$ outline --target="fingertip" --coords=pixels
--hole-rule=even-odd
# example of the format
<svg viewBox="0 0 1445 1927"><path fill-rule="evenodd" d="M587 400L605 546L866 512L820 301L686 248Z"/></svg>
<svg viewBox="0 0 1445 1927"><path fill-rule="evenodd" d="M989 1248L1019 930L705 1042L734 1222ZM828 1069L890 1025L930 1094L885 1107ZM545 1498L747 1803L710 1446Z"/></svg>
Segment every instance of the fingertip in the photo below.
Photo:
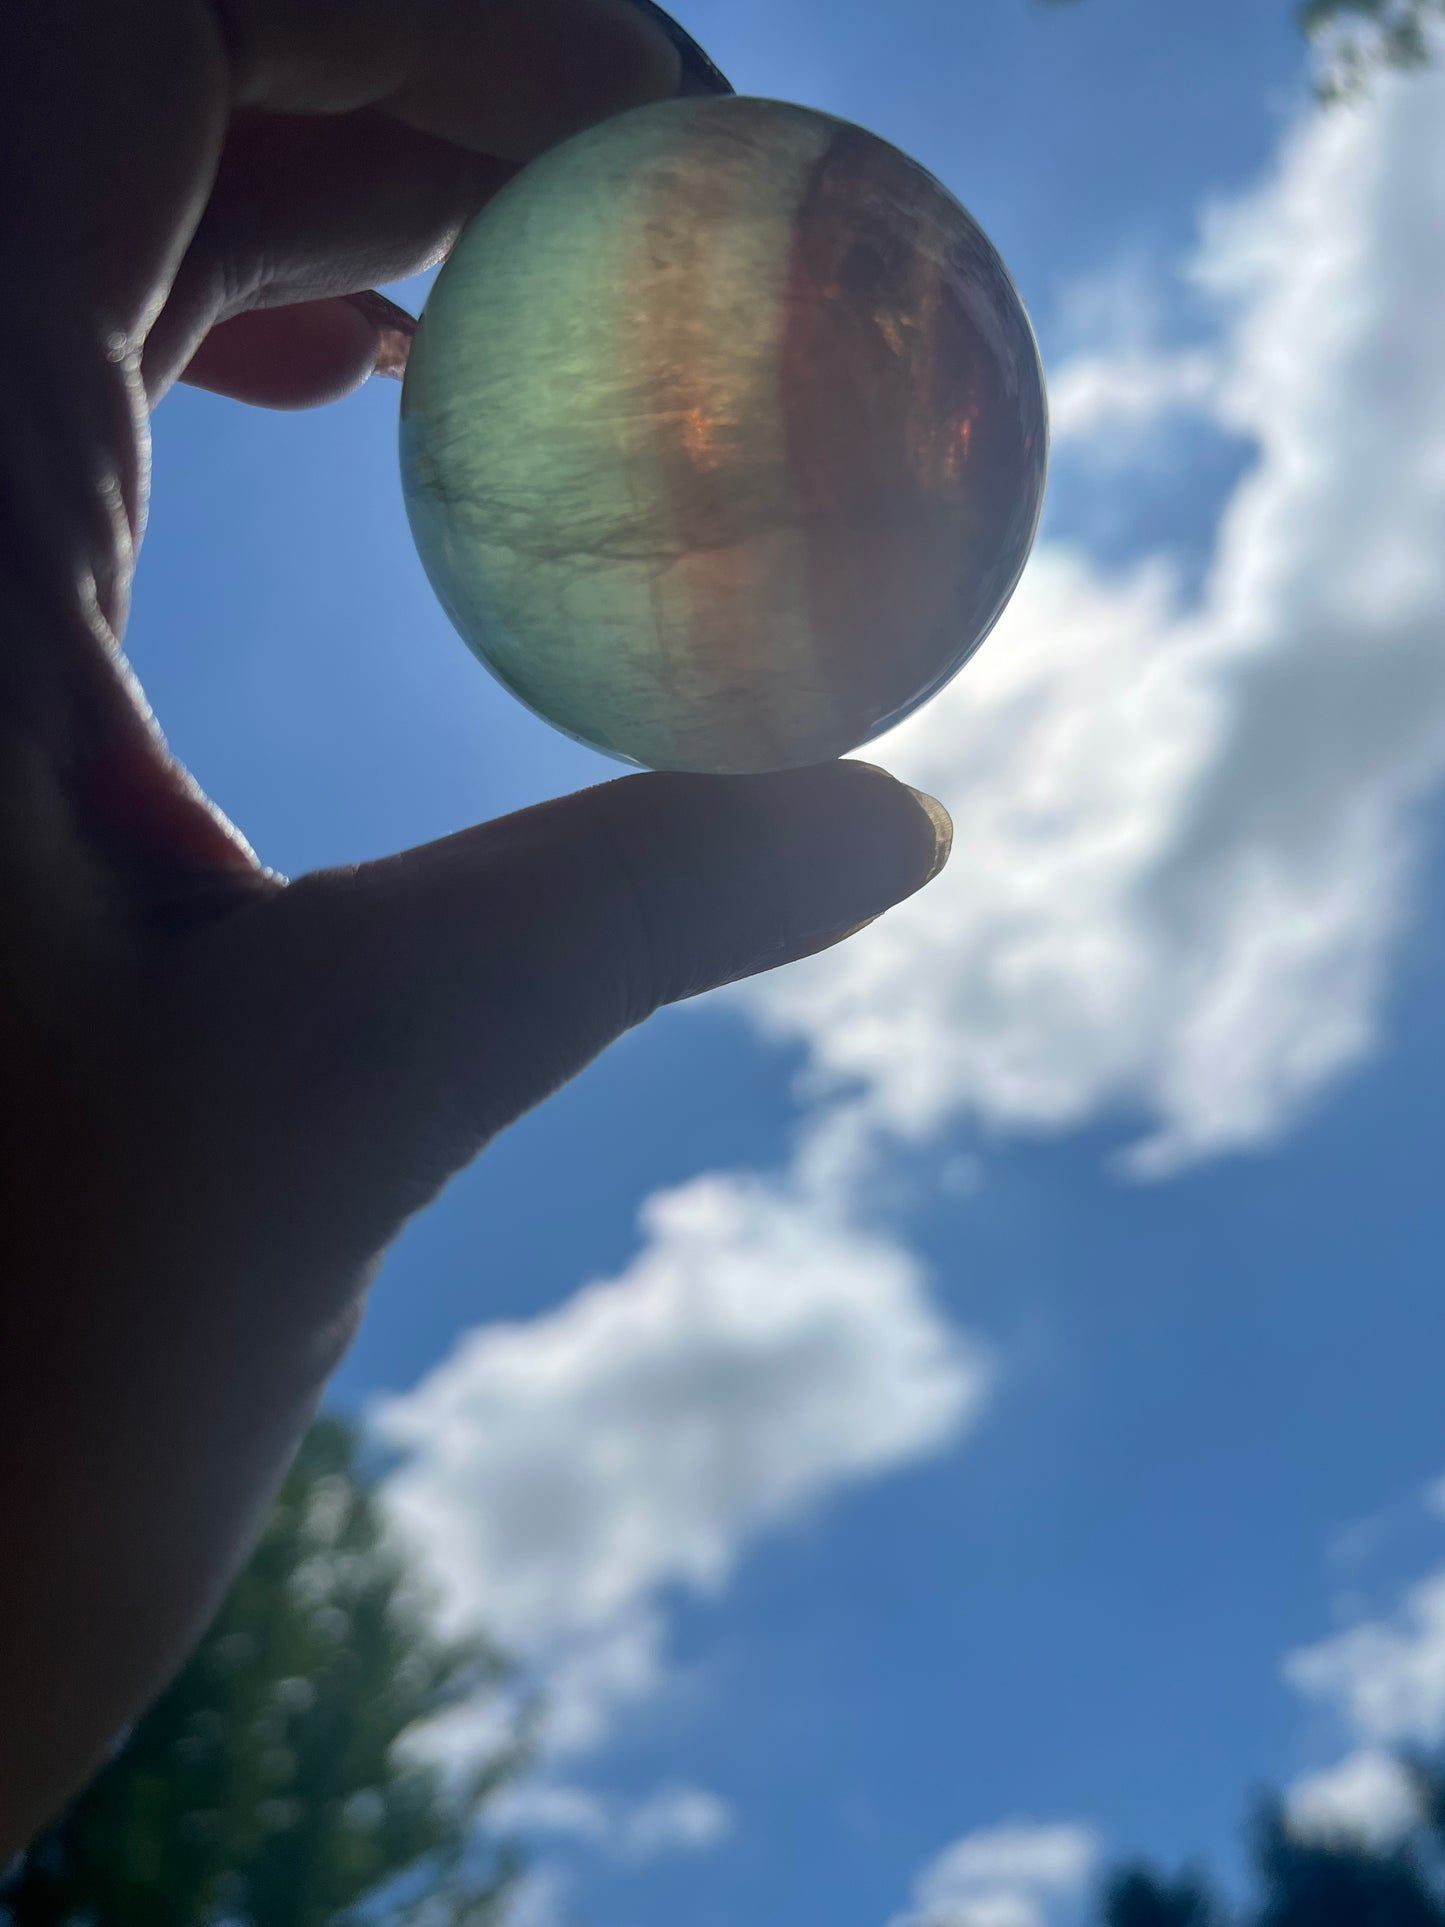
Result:
<svg viewBox="0 0 1445 1927"><path fill-rule="evenodd" d="M935 839L935 852L932 866L923 880L925 884L933 880L948 863L953 845L954 827L950 813L940 800L929 793L905 784L910 794L929 820L933 828Z"/></svg>
<svg viewBox="0 0 1445 1927"><path fill-rule="evenodd" d="M725 96L734 91L730 83L699 45L678 23L653 0L629 0L629 4L644 13L667 38L678 53L679 71L676 92L683 96Z"/></svg>
<svg viewBox="0 0 1445 1927"><path fill-rule="evenodd" d="M674 35L667 30L666 17L631 0L597 0L595 11L597 22L606 38L610 68L620 105L637 105L670 98L679 92L683 76L682 55Z"/></svg>
<svg viewBox="0 0 1445 1927"><path fill-rule="evenodd" d="M555 144L622 111L676 97L682 86L682 59L677 45L652 16L630 0L494 0L487 10L487 38L511 83L503 93L495 87L481 99L471 78L429 76L424 86L411 88L397 105L411 124L510 161L526 162Z"/></svg>
<svg viewBox="0 0 1445 1927"><path fill-rule="evenodd" d="M748 777L642 775L605 786L584 801L590 816L610 823L612 842L626 853L624 867L645 907L654 956L664 959L655 1003L755 974L837 942L917 891L939 872L947 856L952 829L943 807L868 762L845 761Z"/></svg>
<svg viewBox="0 0 1445 1927"><path fill-rule="evenodd" d="M897 816L903 859L895 863L889 901L873 912L808 935L760 968L774 968L815 956L861 933L897 904L932 882L950 860L954 828L949 812L937 798L900 781L876 765L851 760L834 766L842 770L855 769L867 772L869 806ZM910 801L911 809L900 809L900 790Z"/></svg>
<svg viewBox="0 0 1445 1927"><path fill-rule="evenodd" d="M383 341L377 322L349 298L340 297L245 313L221 323L208 333L182 375L181 381L254 405L284 410L300 409L338 400L357 389L375 369Z"/></svg>
<svg viewBox="0 0 1445 1927"><path fill-rule="evenodd" d="M835 781L857 785L857 794L852 806L860 826L858 834L867 842L877 846L884 876L890 874L898 891L892 901L900 901L935 878L948 862L953 840L952 818L943 803L930 794L906 784L879 765L857 758L848 758L827 767L838 772Z"/></svg>

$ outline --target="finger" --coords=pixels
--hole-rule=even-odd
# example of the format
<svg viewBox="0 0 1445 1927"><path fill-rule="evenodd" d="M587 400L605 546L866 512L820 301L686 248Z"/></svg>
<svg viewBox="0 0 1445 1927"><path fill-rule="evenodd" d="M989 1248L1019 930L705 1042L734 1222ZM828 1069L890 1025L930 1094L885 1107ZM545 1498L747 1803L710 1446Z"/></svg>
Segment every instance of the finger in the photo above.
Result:
<svg viewBox="0 0 1445 1927"><path fill-rule="evenodd" d="M14 306L10 350L25 379L13 384L0 437L5 550L30 577L82 604L91 594L112 631L123 622L130 567L142 517L146 447L142 397L135 380L137 337L154 311L204 203L226 119L226 71L215 26L188 0L118 0L106 7L57 2L6 8L0 72L0 242L5 258L26 263L27 300ZM41 638L24 633L7 636L7 647L43 647Z"/></svg>
<svg viewBox="0 0 1445 1927"><path fill-rule="evenodd" d="M144 375L152 403L195 355L204 336L218 324L250 310L301 303L368 290L373 283L399 280L435 263L449 249L461 227L516 171L514 165L470 153L373 112L326 119L251 113L238 117L226 142L209 203L145 349ZM241 332L254 351L247 358L248 389L237 397L251 400L255 357L264 342L284 351L285 331ZM212 370L229 365L230 353L208 357ZM297 343L305 351L315 339L309 324ZM268 384L287 388L285 368ZM288 394L285 406L306 399Z"/></svg>
<svg viewBox="0 0 1445 1927"><path fill-rule="evenodd" d="M193 358L207 330L247 309L358 291L417 272L442 257L461 227L534 151L618 108L675 90L683 63L677 28L626 0L491 0L488 6L352 6L343 22L323 0L278 9L265 0L230 0L225 8L236 98L268 110L243 112L233 122L209 204L146 349L146 385L154 400ZM250 356L242 399L265 398L274 387L288 407L304 403L303 387L279 372L258 390ZM314 392L322 400L345 390L323 379ZM687 65L709 65L687 41ZM280 330L254 338L283 345Z"/></svg>
<svg viewBox="0 0 1445 1927"><path fill-rule="evenodd" d="M439 142L433 156L420 147L425 139L375 114L351 117L367 129L360 137L341 136L334 119L243 114L234 125L222 160L217 188L179 278L200 283L200 301L184 299L176 288L146 345L147 388L154 401L206 327L218 324L237 285L272 289L271 298L313 298L336 283L335 255L348 259L347 286L399 279L430 265L447 251L462 218L471 217L516 168ZM249 401L284 407L329 400L346 391L350 375L331 363L307 384L281 360L288 348L283 331L251 332L242 326L215 352L195 353L179 378ZM651 0L634 0L677 50L681 72L679 94L710 97L733 92L730 84L695 41ZM370 288L355 301L379 326L373 373L402 378L416 321ZM377 232L378 207L405 205L400 248ZM265 236L263 275L246 275L246 236ZM271 344L273 366L257 367L262 341ZM218 260L231 271L218 282L204 270ZM314 353L314 338L308 325L306 347Z"/></svg>
<svg viewBox="0 0 1445 1927"><path fill-rule="evenodd" d="M0 210L0 239L8 256L26 263L30 299L21 307L12 354L26 371L29 399L2 450L8 467L26 469L27 514L6 540L26 547L53 580L95 584L101 608L117 628L140 519L145 447L131 361L171 286L207 201L231 112L238 102L279 111L341 112L376 105L420 131L472 152L517 159L621 107L672 92L679 72L678 52L642 11L623 0L410 0L230 0L217 11L202 0L55 0L8 9L0 74L0 165L8 186Z"/></svg>
<svg viewBox="0 0 1445 1927"><path fill-rule="evenodd" d="M408 0L215 0L226 32L236 102L274 112L332 115L378 106L417 129L472 151L520 162L614 111L676 93L681 75L680 53L671 36L630 0Z"/></svg>
<svg viewBox="0 0 1445 1927"><path fill-rule="evenodd" d="M376 369L381 334L375 322L344 298L247 313L223 323L208 332L182 374L185 382L250 404L280 409L305 408L337 400L357 387Z"/></svg>
<svg viewBox="0 0 1445 1927"><path fill-rule="evenodd" d="M154 1059L190 1065L208 1099L196 1131L207 1161L185 1184L224 1220L242 1198L254 1222L289 1227L318 1277L360 1261L496 1131L548 1094L654 1008L821 948L921 887L945 861L951 834L943 809L865 763L845 763L748 779L660 775L631 776L352 872L308 877L201 935L183 950L184 990L165 987L169 1020L184 1027ZM305 1199L294 1190L297 1170L308 1171Z"/></svg>
<svg viewBox="0 0 1445 1927"><path fill-rule="evenodd" d="M515 160L614 110L673 90L678 70L677 49L625 0L229 0L224 9L198 0L39 0L6 9L0 73L0 250L26 265L28 298L16 318L10 352L27 377L12 396L0 439L0 546L27 599L57 613L35 626L7 618L0 654L0 696L44 684L33 711L54 720L45 739L27 746L94 792L135 784L127 744L147 740L126 681L110 674L143 516L148 445L139 353L199 224L236 102L263 110L345 112L373 106L442 141ZM157 742L153 795L175 798L172 817L196 814L190 794L170 780ZM165 835L194 842L207 825L175 822Z"/></svg>

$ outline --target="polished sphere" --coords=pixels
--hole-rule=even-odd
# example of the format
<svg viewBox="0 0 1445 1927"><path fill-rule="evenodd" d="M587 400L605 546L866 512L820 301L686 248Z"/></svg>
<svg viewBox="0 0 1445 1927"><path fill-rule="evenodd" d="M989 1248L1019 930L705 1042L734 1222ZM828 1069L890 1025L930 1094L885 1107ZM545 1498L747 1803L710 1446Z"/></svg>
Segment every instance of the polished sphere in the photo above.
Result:
<svg viewBox="0 0 1445 1927"><path fill-rule="evenodd" d="M402 401L402 474L415 541L434 587L467 644L511 691L562 730L619 758L664 769L747 773L831 759L877 734L939 690L989 633L1018 581L1035 533L1044 485L1048 433L1041 369L1028 319L1000 258L972 218L927 172L878 138L817 111L734 96L644 106L580 134L528 165L469 227L435 285L413 346Z"/></svg>

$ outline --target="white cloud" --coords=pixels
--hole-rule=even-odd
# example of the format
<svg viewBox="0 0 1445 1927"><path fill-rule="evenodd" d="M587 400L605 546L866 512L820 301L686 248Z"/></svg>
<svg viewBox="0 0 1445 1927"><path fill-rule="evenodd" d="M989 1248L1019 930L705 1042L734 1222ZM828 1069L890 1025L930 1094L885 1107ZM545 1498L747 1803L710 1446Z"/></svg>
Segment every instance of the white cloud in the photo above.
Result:
<svg viewBox="0 0 1445 1927"><path fill-rule="evenodd" d="M1407 1834L1420 1816L1419 1802L1409 1775L1394 1756L1374 1748L1360 1748L1330 1768L1300 1778L1288 1791L1286 1809L1291 1832L1310 1840L1362 1842L1375 1847L1391 1844Z"/></svg>
<svg viewBox="0 0 1445 1927"><path fill-rule="evenodd" d="M941 1910L902 1917L903 1927L1046 1927L1046 1916L1039 1899L1023 1890L989 1890L958 1897Z"/></svg>
<svg viewBox="0 0 1445 1927"><path fill-rule="evenodd" d="M985 1360L930 1308L919 1263L900 1246L851 1222L825 1191L743 1177L707 1176L651 1200L643 1211L644 1245L622 1278L589 1287L559 1310L530 1322L475 1330L413 1393L385 1402L374 1415L382 1435L409 1455L386 1489L394 1518L423 1549L450 1624L478 1624L544 1673L551 1709L547 1740L555 1752L594 1743L617 1708L655 1688L664 1638L663 1599L672 1585L708 1592L723 1584L748 1540L846 1484L935 1451L955 1437L979 1409L988 1378ZM472 1714L462 1708L441 1739L470 1751ZM836 1151L823 1151L819 1170L841 1171Z"/></svg>
<svg viewBox="0 0 1445 1927"><path fill-rule="evenodd" d="M559 1870L549 1867L529 1869L507 1900L507 1927L563 1927L566 1884Z"/></svg>
<svg viewBox="0 0 1445 1927"><path fill-rule="evenodd" d="M1333 1708L1352 1735L1375 1744L1420 1743L1430 1745L1445 1739L1445 1573L1442 1569L1411 1589L1395 1615L1362 1623L1287 1657L1285 1677L1303 1696Z"/></svg>
<svg viewBox="0 0 1445 1927"><path fill-rule="evenodd" d="M588 1788L546 1780L525 1780L506 1787L489 1808L490 1825L505 1834L558 1837L608 1851L627 1860L646 1861L667 1853L704 1851L720 1844L733 1829L733 1812L727 1803L709 1790L691 1786L665 1786L631 1805Z"/></svg>
<svg viewBox="0 0 1445 1927"><path fill-rule="evenodd" d="M1090 356L1105 344L1118 356L1155 355L1170 332L1170 296L1174 292L1160 274L1160 261L1155 251L1135 246L1115 254L1098 266L1068 281L1050 305L1050 333L1061 343L1060 364ZM1051 392L1057 370L1050 370Z"/></svg>
<svg viewBox="0 0 1445 1927"><path fill-rule="evenodd" d="M611 1818L605 1798L589 1788L545 1781L521 1781L506 1787L493 1800L489 1815L490 1822L501 1834L551 1835L595 1845L605 1842L611 1830Z"/></svg>
<svg viewBox="0 0 1445 1927"><path fill-rule="evenodd" d="M1042 1824L1020 1821L968 1834L944 1850L917 1876L909 1910L895 1917L889 1927L1046 1927L1052 1902L1076 1898L1093 1875L1100 1847L1093 1830L1077 1824Z"/></svg>
<svg viewBox="0 0 1445 1927"><path fill-rule="evenodd" d="M1221 371L1215 354L1203 349L1161 354L1142 349L1120 354L1107 353L1080 355L1067 362L1049 384L1050 423L1055 443L1084 438L1109 437L1100 443L1101 452L1108 453L1110 441L1133 430L1153 428L1162 418L1175 413L1214 413Z"/></svg>
<svg viewBox="0 0 1445 1927"><path fill-rule="evenodd" d="M1114 1113L1146 1120L1133 1168L1159 1175L1211 1154L1266 1144L1375 1044L1382 987L1417 847L1417 810L1445 767L1445 251L1445 74L1381 87L1365 107L1314 116L1288 138L1274 178L1248 200L1210 213L1193 273L1224 317L1218 351L1159 359L1131 340L1111 365L1094 356L1061 369L1053 381L1066 430L1145 417L1149 406L1205 403L1258 453L1221 515L1202 600L1191 608L1163 560L1106 576L1080 551L1044 547L994 638L950 689L876 747L879 760L946 799L958 824L954 861L940 881L848 945L732 992L770 1033L807 1043L815 1079L858 1088L879 1124L919 1135L966 1111L1003 1130L1059 1130Z"/></svg>
<svg viewBox="0 0 1445 1927"><path fill-rule="evenodd" d="M944 1851L930 1866L920 1880L920 1895L925 1904L936 1904L936 1896L982 1885L1023 1885L1051 1892L1073 1892L1088 1878L1097 1855L1097 1843L1091 1830L1075 1824L1038 1825L1030 1822L1016 1822L967 1835Z"/></svg>
<svg viewBox="0 0 1445 1927"><path fill-rule="evenodd" d="M1332 1766L1299 1778L1287 1792L1286 1808L1293 1830L1306 1837L1347 1837L1378 1844L1403 1837L1419 1817L1418 1795L1398 1756L1400 1748L1436 1748L1445 1742L1445 1570L1442 1566L1407 1589L1393 1609L1287 1655L1282 1671L1289 1686L1324 1712L1351 1749ZM1398 1505L1376 1515L1352 1532L1364 1555L1372 1549L1370 1529L1401 1514ZM1442 1510L1440 1482L1415 1495L1410 1509L1438 1515Z"/></svg>
<svg viewBox="0 0 1445 1927"><path fill-rule="evenodd" d="M663 1852L704 1850L719 1844L732 1831L733 1815L728 1805L713 1793L701 1788L679 1786L660 1790L628 1814L621 1833L622 1850L631 1857L647 1860Z"/></svg>

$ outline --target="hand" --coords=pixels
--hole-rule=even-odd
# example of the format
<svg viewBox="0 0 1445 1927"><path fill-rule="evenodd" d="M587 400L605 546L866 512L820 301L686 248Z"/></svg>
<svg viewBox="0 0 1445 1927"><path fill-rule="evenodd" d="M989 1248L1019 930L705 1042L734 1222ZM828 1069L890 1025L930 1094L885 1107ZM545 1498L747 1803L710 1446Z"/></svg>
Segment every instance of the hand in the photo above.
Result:
<svg viewBox="0 0 1445 1927"><path fill-rule="evenodd" d="M855 762L758 780L631 776L362 868L285 883L263 867L167 754L117 649L146 505L149 406L178 376L271 405L323 402L363 380L383 348L373 306L346 297L431 262L516 165L580 125L678 87L677 53L628 0L8 0L0 20L0 231L14 290L0 444L0 1397L0 1860L42 1822L176 1666L224 1587L359 1316L365 1285L390 1237L487 1139L659 1005L822 947L924 883L947 854L946 817L877 770Z"/></svg>

